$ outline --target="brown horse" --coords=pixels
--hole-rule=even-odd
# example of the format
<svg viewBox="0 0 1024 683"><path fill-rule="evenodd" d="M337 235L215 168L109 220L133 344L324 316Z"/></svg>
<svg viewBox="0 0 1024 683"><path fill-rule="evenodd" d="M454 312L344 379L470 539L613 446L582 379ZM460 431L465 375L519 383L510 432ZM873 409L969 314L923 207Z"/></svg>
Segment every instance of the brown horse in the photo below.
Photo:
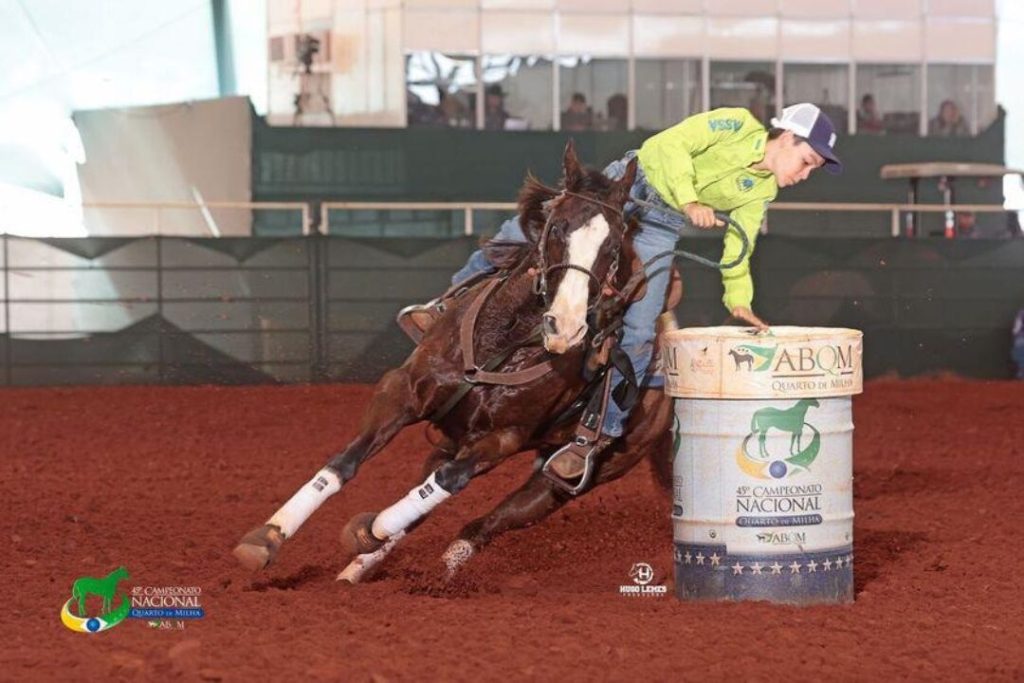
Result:
<svg viewBox="0 0 1024 683"><path fill-rule="evenodd" d="M565 150L562 190L549 188L529 177L519 197L520 223L530 242L525 248L506 250L503 272L451 300L445 312L402 366L385 374L379 382L357 436L263 525L247 534L233 552L242 564L255 571L268 565L281 546L322 503L354 478L360 465L384 447L404 426L429 419L444 433L448 445L427 458L427 477L403 498L381 512L356 515L342 534L353 562L338 577L355 583L379 562L397 542L440 503L507 458L525 450L548 451L572 438L573 420L554 426L553 417L565 414L585 389L584 366L594 333L601 334L641 292L634 288L632 298L622 294L643 266L634 255L623 210L636 174L635 159L618 181L581 167L570 141ZM526 483L485 516L467 525L444 555L450 572L454 570L499 533L538 522L572 498L536 470ZM630 417L625 434L601 456L591 487L618 478L650 452L665 475L670 449L670 403L660 390L644 390ZM507 377L546 364L546 371L523 384L492 384L481 381L486 374L478 363L467 369L466 356L501 360L487 369ZM472 388L451 407L451 400L468 378ZM541 329L543 345L532 342Z"/></svg>

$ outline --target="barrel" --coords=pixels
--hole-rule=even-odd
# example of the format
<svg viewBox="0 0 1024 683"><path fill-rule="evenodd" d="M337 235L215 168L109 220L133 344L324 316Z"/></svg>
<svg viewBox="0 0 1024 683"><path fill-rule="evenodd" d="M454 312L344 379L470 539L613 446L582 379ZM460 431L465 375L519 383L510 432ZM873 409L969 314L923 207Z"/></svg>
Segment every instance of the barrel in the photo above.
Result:
<svg viewBox="0 0 1024 683"><path fill-rule="evenodd" d="M676 595L680 600L762 600L793 604L840 603L853 601L852 396L862 392L862 332L843 328L774 327L766 334L738 327L684 328L666 334L661 351L666 393L674 398L673 526Z"/></svg>

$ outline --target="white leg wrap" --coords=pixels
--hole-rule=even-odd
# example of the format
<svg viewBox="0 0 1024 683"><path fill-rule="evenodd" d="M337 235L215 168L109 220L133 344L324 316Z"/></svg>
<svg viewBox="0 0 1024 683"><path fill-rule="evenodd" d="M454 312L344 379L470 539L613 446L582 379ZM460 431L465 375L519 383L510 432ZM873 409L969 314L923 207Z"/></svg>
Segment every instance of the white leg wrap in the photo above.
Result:
<svg viewBox="0 0 1024 683"><path fill-rule="evenodd" d="M372 526L373 535L379 539L387 539L397 532L405 530L411 524L427 514L451 495L436 483L435 475L433 472L422 485L411 490L406 496L377 515Z"/></svg>
<svg viewBox="0 0 1024 683"><path fill-rule="evenodd" d="M334 470L324 467L309 482L302 487L268 520L267 524L278 526L284 536L288 538L298 531L302 524L331 496L341 490L341 482Z"/></svg>
<svg viewBox="0 0 1024 683"><path fill-rule="evenodd" d="M376 569L379 564L383 561L397 543L404 536L404 532L398 532L387 539L383 546L372 553L362 554L353 559L346 568L341 571L336 578L337 581L346 581L352 585L360 582Z"/></svg>

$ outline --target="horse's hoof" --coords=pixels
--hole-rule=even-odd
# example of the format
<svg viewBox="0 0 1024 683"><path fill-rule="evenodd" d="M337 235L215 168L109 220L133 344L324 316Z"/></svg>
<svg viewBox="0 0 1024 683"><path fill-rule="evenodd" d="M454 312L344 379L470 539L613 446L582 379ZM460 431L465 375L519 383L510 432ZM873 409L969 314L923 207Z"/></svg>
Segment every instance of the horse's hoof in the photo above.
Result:
<svg viewBox="0 0 1024 683"><path fill-rule="evenodd" d="M377 552L384 545L385 541L375 537L372 532L372 525L378 513L365 512L353 516L346 525L341 534L341 540L343 548L350 557Z"/></svg>
<svg viewBox="0 0 1024 683"><path fill-rule="evenodd" d="M445 564L448 578L450 578L474 555L476 551L472 544L468 541L463 539L457 539L451 543L441 558Z"/></svg>
<svg viewBox="0 0 1024 683"><path fill-rule="evenodd" d="M254 572L262 570L274 560L284 540L279 528L272 525L264 525L248 532L234 549L233 554L242 566Z"/></svg>
<svg viewBox="0 0 1024 683"><path fill-rule="evenodd" d="M337 575L336 580L340 582L346 582L353 585L369 580L375 577L379 571L383 561L397 543L405 535L405 531L399 531L386 540L377 551L367 554L359 554Z"/></svg>

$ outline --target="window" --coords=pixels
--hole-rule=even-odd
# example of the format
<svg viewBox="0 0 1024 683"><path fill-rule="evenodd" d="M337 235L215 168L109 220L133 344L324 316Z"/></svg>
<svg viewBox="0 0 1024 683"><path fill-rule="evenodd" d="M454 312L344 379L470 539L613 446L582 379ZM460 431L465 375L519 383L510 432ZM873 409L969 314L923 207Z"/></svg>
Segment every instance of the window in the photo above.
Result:
<svg viewBox="0 0 1024 683"><path fill-rule="evenodd" d="M849 104L849 69L848 65L830 64L785 64L783 74L784 106L802 102L809 102L815 104L830 117L838 132L843 133L848 132Z"/></svg>
<svg viewBox="0 0 1024 683"><path fill-rule="evenodd" d="M635 65L636 75L636 126L641 129L660 130L669 127L702 110L700 60L638 60Z"/></svg>
<svg viewBox="0 0 1024 683"><path fill-rule="evenodd" d="M490 130L549 130L553 128L552 101L553 77L553 64L550 59L540 56L491 55L482 57L482 74L485 86L484 128Z"/></svg>
<svg viewBox="0 0 1024 683"><path fill-rule="evenodd" d="M583 55L582 57L559 57L559 93L560 129L564 131L603 130L625 130L627 126L628 98L628 63L621 59L593 59Z"/></svg>
<svg viewBox="0 0 1024 683"><path fill-rule="evenodd" d="M987 127L995 119L996 107L993 82L995 69L990 65L938 65L928 64L928 105L926 111L928 115L928 134L943 137L973 135Z"/></svg>
<svg viewBox="0 0 1024 683"><path fill-rule="evenodd" d="M917 134L920 127L921 95L920 66L905 64L890 64L886 65L858 65L856 73L857 101L857 132L863 134L904 133Z"/></svg>
<svg viewBox="0 0 1024 683"><path fill-rule="evenodd" d="M419 51L406 54L407 121L410 128L423 126L473 128L476 119L475 108L477 83L474 58L448 55L439 52Z"/></svg>
<svg viewBox="0 0 1024 683"><path fill-rule="evenodd" d="M767 125L776 113L775 90L775 64L767 62L714 62L710 63L710 103L712 109L722 107L744 107L750 110L758 120Z"/></svg>

